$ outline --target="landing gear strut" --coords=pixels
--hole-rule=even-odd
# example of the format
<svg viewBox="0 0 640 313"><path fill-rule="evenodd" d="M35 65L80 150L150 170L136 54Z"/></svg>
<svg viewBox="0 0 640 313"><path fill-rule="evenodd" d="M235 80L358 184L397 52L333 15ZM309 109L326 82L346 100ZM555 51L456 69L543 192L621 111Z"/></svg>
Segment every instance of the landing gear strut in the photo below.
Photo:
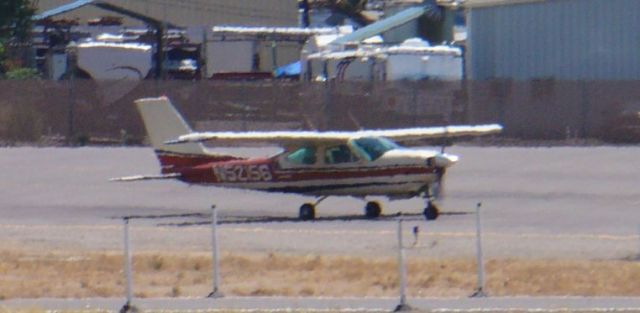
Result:
<svg viewBox="0 0 640 313"><path fill-rule="evenodd" d="M438 183L434 185L427 186L427 187L423 196L426 201L426 206L424 210L423 209L423 214L426 220L428 221L437 219L439 215L439 209L434 203L440 193L439 190L441 187L441 183L439 180Z"/></svg>
<svg viewBox="0 0 640 313"><path fill-rule="evenodd" d="M382 210L381 207L378 202L374 201L370 201L369 203L368 201L365 207L365 216L370 219L377 218L380 216Z"/></svg>

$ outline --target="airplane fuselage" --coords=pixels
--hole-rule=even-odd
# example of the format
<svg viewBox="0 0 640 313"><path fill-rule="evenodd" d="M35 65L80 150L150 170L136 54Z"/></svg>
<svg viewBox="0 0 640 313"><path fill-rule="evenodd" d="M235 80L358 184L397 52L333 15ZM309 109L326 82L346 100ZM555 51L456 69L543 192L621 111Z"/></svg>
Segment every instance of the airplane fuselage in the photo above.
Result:
<svg viewBox="0 0 640 313"><path fill-rule="evenodd" d="M416 196L425 190L430 184L438 179L438 168L433 164L429 164L429 159L438 156L436 152L428 150L398 149L388 151L374 161L361 160L336 164L318 164L301 166L287 162L286 153L268 158L240 159L210 162L190 167L174 168L171 172L182 174L179 179L185 183L207 185L228 188L250 189L271 192L294 193L317 196L346 195L360 197L371 195L383 195L396 198L411 197Z"/></svg>

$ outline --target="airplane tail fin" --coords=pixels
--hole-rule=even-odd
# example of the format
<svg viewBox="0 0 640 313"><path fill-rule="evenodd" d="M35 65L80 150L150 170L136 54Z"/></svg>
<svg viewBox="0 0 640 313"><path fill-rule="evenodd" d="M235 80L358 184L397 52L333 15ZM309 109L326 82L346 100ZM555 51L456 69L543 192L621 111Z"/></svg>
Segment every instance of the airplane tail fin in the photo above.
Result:
<svg viewBox="0 0 640 313"><path fill-rule="evenodd" d="M189 134L192 130L167 97L164 96L156 98L145 98L136 100L135 103L141 115L150 141L162 166L162 173L172 173L174 168L189 166L194 166L210 162L235 159L235 157L209 153L201 143L188 143L172 145L165 144L166 141L172 140L182 135Z"/></svg>

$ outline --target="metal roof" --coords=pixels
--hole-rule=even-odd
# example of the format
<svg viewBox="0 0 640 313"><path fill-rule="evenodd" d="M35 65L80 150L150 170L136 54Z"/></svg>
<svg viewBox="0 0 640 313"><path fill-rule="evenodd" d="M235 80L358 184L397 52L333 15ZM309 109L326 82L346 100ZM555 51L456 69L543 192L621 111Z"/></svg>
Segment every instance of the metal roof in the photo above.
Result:
<svg viewBox="0 0 640 313"><path fill-rule="evenodd" d="M549 0L466 0L461 4L465 7L471 8L488 7L496 6L513 5L526 3L539 2L545 2Z"/></svg>
<svg viewBox="0 0 640 313"><path fill-rule="evenodd" d="M140 20L148 24L154 25L155 27L159 27L165 25L170 28L177 28L177 26L170 23L164 23L164 22L151 17L104 1L94 0L79 0L63 5L33 16L31 20L40 20L48 18L75 10L88 5L92 5L105 10L114 12Z"/></svg>
<svg viewBox="0 0 640 313"><path fill-rule="evenodd" d="M223 41L246 40L266 40L306 42L311 36L318 35L337 35L348 32L346 28L342 30L336 27L314 28L284 27L263 27L241 26L216 26L212 28L211 35L213 39Z"/></svg>
<svg viewBox="0 0 640 313"><path fill-rule="evenodd" d="M335 34L339 33L338 29L334 27L312 28L288 27L262 27L240 26L214 26L211 31L215 33L227 34L250 35L284 35L307 36L327 34Z"/></svg>
<svg viewBox="0 0 640 313"><path fill-rule="evenodd" d="M362 28L352 33L339 37L330 44L345 44L351 42L360 42L366 39L380 34L384 32L407 23L421 16L427 12L428 8L424 6L419 6L406 9L398 13Z"/></svg>
<svg viewBox="0 0 640 313"><path fill-rule="evenodd" d="M32 20L40 20L52 17L58 15L63 14L67 12L72 11L92 3L95 1L93 0L78 0L73 2L48 10L32 17Z"/></svg>
<svg viewBox="0 0 640 313"><path fill-rule="evenodd" d="M315 59L332 60L354 57L359 58L368 57L385 58L390 55L420 55L424 56L431 55L447 55L457 57L463 56L460 48L456 47L440 45L438 46L418 46L403 44L399 45L387 47L367 48L363 48L354 50L338 51L323 51L309 55L307 58L310 60Z"/></svg>

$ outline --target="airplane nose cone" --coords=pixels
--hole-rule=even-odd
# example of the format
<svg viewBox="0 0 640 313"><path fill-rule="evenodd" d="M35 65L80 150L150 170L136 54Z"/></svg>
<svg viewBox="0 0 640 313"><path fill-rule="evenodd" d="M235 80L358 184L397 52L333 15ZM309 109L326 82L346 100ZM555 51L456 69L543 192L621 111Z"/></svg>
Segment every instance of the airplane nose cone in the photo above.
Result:
<svg viewBox="0 0 640 313"><path fill-rule="evenodd" d="M451 166L457 162L459 158L458 156L449 154L440 154L427 159L427 165L441 168L445 168Z"/></svg>

